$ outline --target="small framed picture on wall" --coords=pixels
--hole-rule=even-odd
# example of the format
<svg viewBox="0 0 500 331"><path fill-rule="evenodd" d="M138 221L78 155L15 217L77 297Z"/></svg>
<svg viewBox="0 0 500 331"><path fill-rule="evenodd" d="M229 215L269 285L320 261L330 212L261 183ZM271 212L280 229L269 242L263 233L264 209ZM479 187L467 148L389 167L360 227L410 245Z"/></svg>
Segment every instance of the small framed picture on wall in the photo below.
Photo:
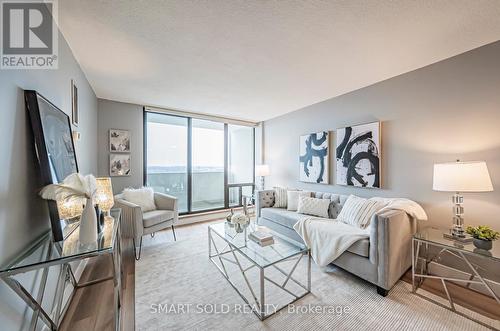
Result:
<svg viewBox="0 0 500 331"><path fill-rule="evenodd" d="M78 89L76 85L74 80L72 78L71 83L71 96L72 116L72 124L76 126L78 126L79 122L79 118L78 99Z"/></svg>
<svg viewBox="0 0 500 331"><path fill-rule="evenodd" d="M110 176L131 176L130 154L112 154L114 153L110 154L110 161L109 170Z"/></svg>
<svg viewBox="0 0 500 331"><path fill-rule="evenodd" d="M110 152L130 152L130 131L126 130L114 129L110 129L109 132L109 146Z"/></svg>

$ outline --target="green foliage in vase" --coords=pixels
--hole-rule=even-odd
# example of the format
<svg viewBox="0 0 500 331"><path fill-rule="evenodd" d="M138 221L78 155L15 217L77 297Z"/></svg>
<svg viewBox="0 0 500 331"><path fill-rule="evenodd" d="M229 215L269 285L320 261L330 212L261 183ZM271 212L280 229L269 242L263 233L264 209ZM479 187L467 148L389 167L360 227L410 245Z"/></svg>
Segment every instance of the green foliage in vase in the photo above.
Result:
<svg viewBox="0 0 500 331"><path fill-rule="evenodd" d="M467 227L466 232L476 239L488 240L490 241L498 239L500 236L500 232L492 230L489 226L485 226L481 225L476 227L469 226Z"/></svg>

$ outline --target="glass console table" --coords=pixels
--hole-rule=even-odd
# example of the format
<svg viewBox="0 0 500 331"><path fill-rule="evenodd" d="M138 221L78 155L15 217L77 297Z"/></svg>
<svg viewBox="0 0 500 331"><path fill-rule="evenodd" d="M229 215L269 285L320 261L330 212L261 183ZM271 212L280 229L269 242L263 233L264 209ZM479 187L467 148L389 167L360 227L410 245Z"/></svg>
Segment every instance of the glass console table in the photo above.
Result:
<svg viewBox="0 0 500 331"><path fill-rule="evenodd" d="M475 286L483 288L485 292L495 299L500 309L500 300L499 293L495 292L494 283L496 283L483 274L488 269L495 270L500 270L500 241L494 241L492 249L488 251L477 248L471 243L464 243L448 239L443 236L446 230L433 228L425 228L416 233L413 238L412 251L412 292L418 294L417 291L425 279L435 279L440 280L449 303L449 307L425 296L422 297L467 318L475 321L489 328L498 329L479 320L467 315L456 309L453 298L450 294L447 285L448 282L461 284L467 287ZM430 273L431 263L440 262L445 258L454 260L457 264L455 267L459 266L461 271L467 274L466 277L448 276ZM481 261L483 266L477 264ZM483 267L488 265L487 269Z"/></svg>
<svg viewBox="0 0 500 331"><path fill-rule="evenodd" d="M122 268L121 264L120 223L121 209L112 209L109 216L105 217L103 230L95 243L84 245L79 242L79 226L65 240L57 242L52 240L51 230L36 240L23 252L10 263L0 268L0 278L33 310L29 330L36 330L39 319L51 330L58 330L63 317L65 310L73 295L75 289L96 284L109 280L114 281L115 329L120 330L121 282ZM113 268L113 274L106 277L89 281L81 284L76 280L70 263L76 261L95 257L107 254L111 259ZM56 266L60 267L54 298L54 306L48 311L42 305L49 268ZM32 271L41 271L41 278L38 293L32 294L16 276ZM64 308L63 306L64 289L68 281L74 288Z"/></svg>

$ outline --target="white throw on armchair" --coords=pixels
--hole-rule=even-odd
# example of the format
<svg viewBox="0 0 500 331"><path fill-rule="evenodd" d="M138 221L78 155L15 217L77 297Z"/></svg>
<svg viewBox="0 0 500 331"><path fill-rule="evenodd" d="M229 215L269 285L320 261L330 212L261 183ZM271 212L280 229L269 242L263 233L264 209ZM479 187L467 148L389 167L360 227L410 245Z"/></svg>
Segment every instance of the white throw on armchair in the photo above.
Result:
<svg viewBox="0 0 500 331"><path fill-rule="evenodd" d="M178 198L161 193L154 192L154 196L155 210L143 212L140 206L128 201L124 199L122 194L115 195L115 207L121 208L122 212L122 220L133 226L133 234L134 252L136 260L140 259L142 247L142 236L149 234L153 237L155 232L171 227L173 233L174 241L176 241L176 237L174 227L178 220L178 204L177 199ZM139 250L137 254L136 243L139 242Z"/></svg>

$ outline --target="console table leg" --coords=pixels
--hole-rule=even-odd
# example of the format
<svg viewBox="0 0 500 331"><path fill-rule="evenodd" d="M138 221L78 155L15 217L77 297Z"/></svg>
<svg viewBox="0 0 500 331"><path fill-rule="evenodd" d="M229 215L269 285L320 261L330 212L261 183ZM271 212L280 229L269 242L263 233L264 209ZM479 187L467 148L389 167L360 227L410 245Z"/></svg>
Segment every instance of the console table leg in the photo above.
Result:
<svg viewBox="0 0 500 331"><path fill-rule="evenodd" d="M45 311L41 306L22 285L18 281L13 279L9 277L4 278L4 282L24 301L34 312L38 311L40 313L40 317L47 326L52 330L57 330L57 326L55 323Z"/></svg>
<svg viewBox="0 0 500 331"><path fill-rule="evenodd" d="M487 289L495 300L500 304L500 299L489 285L478 272L472 265L465 256L462 252L458 252L462 258L466 263L468 266L474 273L479 279L481 282Z"/></svg>

